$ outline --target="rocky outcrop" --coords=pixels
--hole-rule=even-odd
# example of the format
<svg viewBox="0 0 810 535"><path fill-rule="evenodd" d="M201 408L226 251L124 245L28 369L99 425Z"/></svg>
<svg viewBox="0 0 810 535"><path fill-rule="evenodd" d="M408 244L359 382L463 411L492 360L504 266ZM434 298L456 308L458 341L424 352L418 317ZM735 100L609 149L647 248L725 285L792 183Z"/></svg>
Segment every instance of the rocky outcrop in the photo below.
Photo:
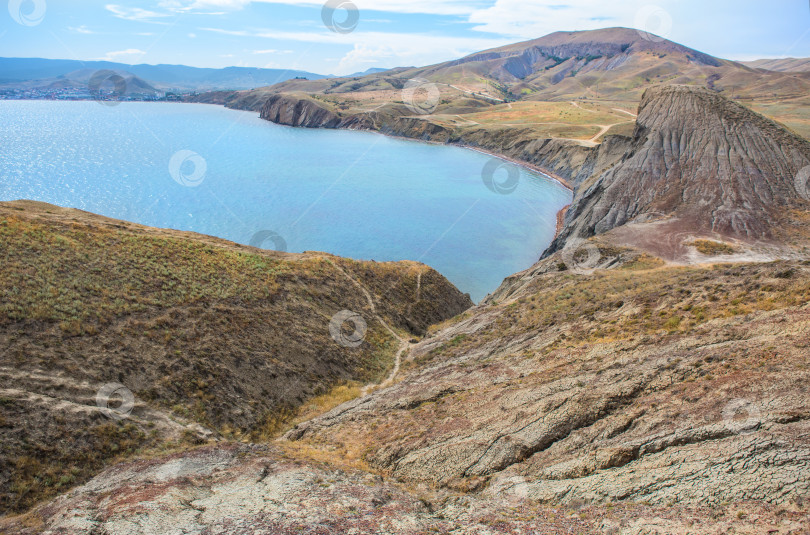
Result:
<svg viewBox="0 0 810 535"><path fill-rule="evenodd" d="M347 467L337 468L315 461L297 459L287 451L272 446L225 444L157 458L123 464L109 469L85 485L21 518L0 519L0 531L8 535L72 535L80 533L118 535L171 535L180 533L198 535L293 535L306 534L421 535L427 533L451 533L455 535L543 534L548 535L620 534L629 535L708 533L763 533L800 534L807 510L801 507L784 508L758 504L709 507L659 507L637 504L612 504L608 507L575 505L568 509L539 505L527 499L521 478L506 478L481 496L462 496L423 491L416 494L383 477Z"/></svg>
<svg viewBox="0 0 810 535"><path fill-rule="evenodd" d="M810 143L770 120L710 90L683 86L667 86L646 91L641 105L633 140L614 148L610 159L615 163L603 171L595 167L596 173L577 194L566 215L564 229L546 253L550 254L562 248L569 239L588 238L632 222L643 222L665 218L678 221L682 232L712 234L751 242L773 239L774 222L780 220L786 209L797 206L801 199L795 185L795 178L800 170L810 165Z"/></svg>
<svg viewBox="0 0 810 535"><path fill-rule="evenodd" d="M340 123L340 116L308 97L298 97L282 94L277 94L269 97L261 110L261 118L283 125L316 128L336 128Z"/></svg>
<svg viewBox="0 0 810 535"><path fill-rule="evenodd" d="M623 268L587 275L561 274L554 259L546 261L547 273L535 274L517 294L475 309L411 350L413 370L394 386L342 406L289 432L286 438L346 452L399 479L470 491L517 481L524 497L551 504L600 503L628 500L660 504L703 505L750 501L787 504L810 493L810 410L804 352L810 330L810 267L793 264L657 269L636 259Z"/></svg>
<svg viewBox="0 0 810 535"><path fill-rule="evenodd" d="M391 113L370 112L350 115L343 118L337 127L358 130L366 130L379 132L386 135L409 138L441 143L447 143L455 141L457 137L454 131L430 121L417 117L402 116Z"/></svg>
<svg viewBox="0 0 810 535"><path fill-rule="evenodd" d="M596 171L610 167L623 156L629 143L629 139L622 136L608 136L599 147L588 147L574 141L561 139L537 139L530 130L506 127L501 129L472 129L459 136L457 143L463 146L482 149L525 163L562 180L571 188L575 188L592 176Z"/></svg>

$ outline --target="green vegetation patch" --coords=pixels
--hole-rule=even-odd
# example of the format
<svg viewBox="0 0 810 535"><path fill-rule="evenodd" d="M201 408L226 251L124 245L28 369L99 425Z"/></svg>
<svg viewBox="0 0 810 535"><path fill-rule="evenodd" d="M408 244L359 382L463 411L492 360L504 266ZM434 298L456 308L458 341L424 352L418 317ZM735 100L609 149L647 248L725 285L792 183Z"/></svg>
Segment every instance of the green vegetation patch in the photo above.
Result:
<svg viewBox="0 0 810 535"><path fill-rule="evenodd" d="M707 256L730 255L734 254L737 252L735 248L727 244L710 240L697 240L686 245L695 247L699 253Z"/></svg>

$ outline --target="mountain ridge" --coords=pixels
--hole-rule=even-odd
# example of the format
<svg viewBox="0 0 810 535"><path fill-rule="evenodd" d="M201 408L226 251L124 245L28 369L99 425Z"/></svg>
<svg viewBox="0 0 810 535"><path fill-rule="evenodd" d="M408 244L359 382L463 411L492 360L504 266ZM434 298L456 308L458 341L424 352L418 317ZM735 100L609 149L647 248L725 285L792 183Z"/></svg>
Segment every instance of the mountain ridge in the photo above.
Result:
<svg viewBox="0 0 810 535"><path fill-rule="evenodd" d="M765 59L750 61L743 61L742 63L753 68L769 70L780 72L805 72L810 71L810 58L778 58L776 59Z"/></svg>
<svg viewBox="0 0 810 535"><path fill-rule="evenodd" d="M314 79L325 78L324 76L299 70L281 69L268 69L241 67L231 67L219 69L191 67L183 65L160 64L156 65L142 64L134 65L105 61L56 60L37 58L0 58L0 88L7 89L22 87L45 87L61 77L67 77L73 72L87 70L97 71L106 70L125 73L141 78L161 90L201 91L250 89L299 77Z"/></svg>

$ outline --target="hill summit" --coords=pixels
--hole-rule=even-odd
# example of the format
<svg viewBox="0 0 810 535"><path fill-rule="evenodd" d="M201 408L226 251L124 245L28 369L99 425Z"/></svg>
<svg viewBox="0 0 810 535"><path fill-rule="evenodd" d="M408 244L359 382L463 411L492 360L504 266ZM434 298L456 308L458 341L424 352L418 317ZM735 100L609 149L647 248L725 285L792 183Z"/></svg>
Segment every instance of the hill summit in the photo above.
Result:
<svg viewBox="0 0 810 535"><path fill-rule="evenodd" d="M648 90L641 101L634 136L621 143L604 144L599 150L621 151L612 156L618 163L585 181L566 216L566 226L549 250L555 251L571 238L585 238L604 233L630 222L641 223L665 219L677 223L679 231L700 234L713 234L750 242L773 240L776 223L782 220L786 209L796 206L802 199L795 182L799 172L810 164L810 142L792 133L776 123L710 90L683 86L666 86Z"/></svg>

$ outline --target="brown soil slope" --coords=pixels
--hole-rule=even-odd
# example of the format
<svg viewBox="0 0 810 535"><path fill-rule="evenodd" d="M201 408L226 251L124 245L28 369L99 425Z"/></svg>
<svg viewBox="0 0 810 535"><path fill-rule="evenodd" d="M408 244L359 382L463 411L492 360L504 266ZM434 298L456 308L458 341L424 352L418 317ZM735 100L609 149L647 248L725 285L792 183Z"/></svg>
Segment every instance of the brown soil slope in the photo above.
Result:
<svg viewBox="0 0 810 535"><path fill-rule="evenodd" d="M0 511L22 510L41 497L61 491L98 470L106 460L170 441L203 439L220 434L233 437L269 435L304 401L342 382L377 382L388 374L400 342L386 325L403 337L419 336L429 325L460 313L473 304L438 273L421 264L357 262L319 253L296 255L265 251L199 235L150 228L36 202L0 203L0 378ZM106 417L95 401L104 384L121 383L135 395L132 417L122 421ZM338 344L330 333L331 317L345 309L361 315L369 328L356 347Z"/></svg>

